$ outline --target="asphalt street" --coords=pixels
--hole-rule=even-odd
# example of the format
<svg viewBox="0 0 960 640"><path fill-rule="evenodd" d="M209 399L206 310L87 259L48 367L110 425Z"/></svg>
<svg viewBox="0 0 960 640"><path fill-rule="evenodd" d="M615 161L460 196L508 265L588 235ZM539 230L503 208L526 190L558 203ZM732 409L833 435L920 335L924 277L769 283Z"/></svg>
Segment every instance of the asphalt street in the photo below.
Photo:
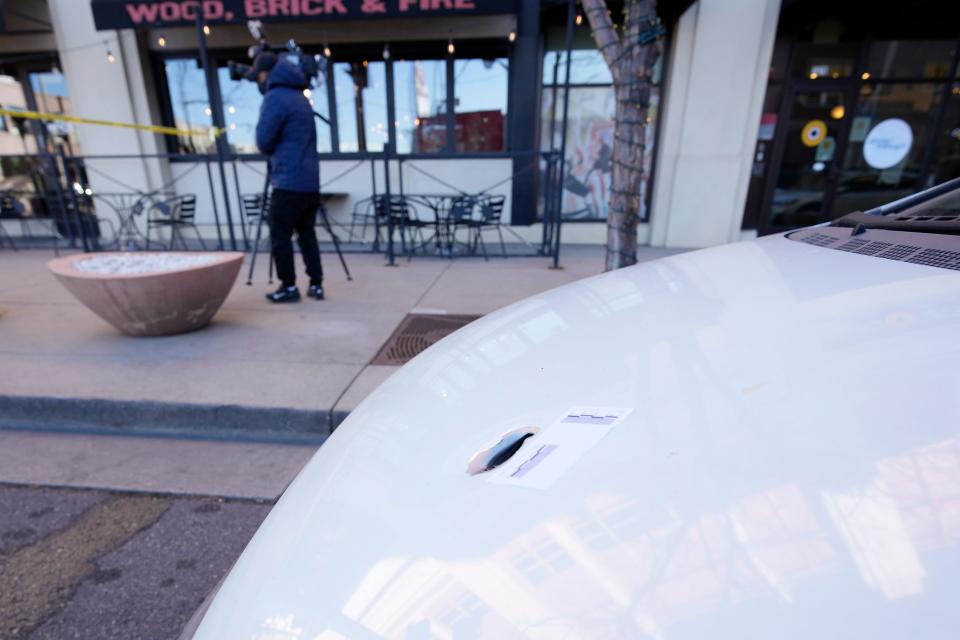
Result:
<svg viewBox="0 0 960 640"><path fill-rule="evenodd" d="M274 503L266 500L246 500L0 484L0 639L59 640L78 638L159 640L177 637L189 618L232 565Z"/></svg>

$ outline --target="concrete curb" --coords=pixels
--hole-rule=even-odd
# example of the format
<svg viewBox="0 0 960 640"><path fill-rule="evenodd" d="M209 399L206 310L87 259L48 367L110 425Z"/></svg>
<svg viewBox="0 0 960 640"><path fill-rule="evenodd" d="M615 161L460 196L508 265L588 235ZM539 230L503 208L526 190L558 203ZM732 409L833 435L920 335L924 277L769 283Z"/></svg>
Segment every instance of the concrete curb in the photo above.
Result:
<svg viewBox="0 0 960 640"><path fill-rule="evenodd" d="M314 444L323 442L348 414L344 411L290 409L278 407L251 407L235 405L211 405L146 401L123 401L95 398L77 398L0 395L0 428L17 430L75 432L117 435L145 435L225 440L247 440Z"/></svg>

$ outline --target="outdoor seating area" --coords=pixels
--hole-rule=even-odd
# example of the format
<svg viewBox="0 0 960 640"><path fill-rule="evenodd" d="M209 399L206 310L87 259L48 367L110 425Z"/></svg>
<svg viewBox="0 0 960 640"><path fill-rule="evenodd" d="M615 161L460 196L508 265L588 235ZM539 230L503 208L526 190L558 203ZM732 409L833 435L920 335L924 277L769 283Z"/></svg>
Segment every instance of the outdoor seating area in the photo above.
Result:
<svg viewBox="0 0 960 640"><path fill-rule="evenodd" d="M356 204L347 233L350 240L365 237L369 226L374 230L374 249L378 250L392 230L400 244L400 252L410 260L415 255L436 255L450 258L471 255L481 255L488 260L490 256L484 236L486 232L495 232L499 247L498 256L508 257L503 231L502 218L506 199L504 195L474 194L413 193L391 196L377 196L364 199ZM525 242L521 237L514 233L515 239Z"/></svg>
<svg viewBox="0 0 960 640"><path fill-rule="evenodd" d="M125 191L94 192L78 185L76 192L65 198L53 191L42 198L31 192L0 191L0 247L15 250L22 247L81 248L88 251L227 250L221 212L216 212L217 238L210 239L210 223L200 224L200 199L196 193ZM325 203L332 197L349 197L346 193L324 194L316 223L319 235L351 244L352 250L397 255L411 260L415 257L483 257L510 257L504 233L536 255L536 248L502 221L507 198L503 194L450 192L444 193L419 192L389 195L376 193L356 199L348 222L326 218ZM269 226L265 215L269 205L269 192L239 193L239 211L235 213L235 235L242 250L250 250L259 238L261 250L269 250Z"/></svg>

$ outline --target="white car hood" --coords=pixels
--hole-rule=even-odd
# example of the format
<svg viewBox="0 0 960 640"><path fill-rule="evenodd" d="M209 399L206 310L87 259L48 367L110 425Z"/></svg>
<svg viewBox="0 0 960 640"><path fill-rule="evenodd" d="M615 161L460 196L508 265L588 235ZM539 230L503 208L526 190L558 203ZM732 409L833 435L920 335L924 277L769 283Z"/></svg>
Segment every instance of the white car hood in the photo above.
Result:
<svg viewBox="0 0 960 640"><path fill-rule="evenodd" d="M403 367L350 415L290 486L228 576L195 638L309 639L364 638L799 638L956 638L960 616L960 273L813 247L780 236L675 256L581 281L520 302L469 325ZM630 408L631 412L546 489L501 484L465 472L468 460L508 431L525 426L547 427L575 406Z"/></svg>

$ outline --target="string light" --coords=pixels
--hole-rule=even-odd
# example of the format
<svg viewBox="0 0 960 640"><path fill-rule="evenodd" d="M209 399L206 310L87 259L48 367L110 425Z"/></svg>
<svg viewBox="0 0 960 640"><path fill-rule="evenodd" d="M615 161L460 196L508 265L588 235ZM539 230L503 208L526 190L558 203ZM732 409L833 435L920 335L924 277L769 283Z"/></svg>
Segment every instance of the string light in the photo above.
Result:
<svg viewBox="0 0 960 640"><path fill-rule="evenodd" d="M508 35L508 41L511 43L515 42L516 38L516 33L515 31L511 31Z"/></svg>
<svg viewBox="0 0 960 640"><path fill-rule="evenodd" d="M583 15L579 13L576 15L575 22L577 26L578 26L582 25L583 19Z"/></svg>
<svg viewBox="0 0 960 640"><path fill-rule="evenodd" d="M389 44L385 43L382 54L383 59L385 60L389 60L391 55L390 53Z"/></svg>
<svg viewBox="0 0 960 640"><path fill-rule="evenodd" d="M116 58L114 54L108 49L107 48L106 54L106 58L108 62L112 64L116 62Z"/></svg>
<svg viewBox="0 0 960 640"><path fill-rule="evenodd" d="M868 72L863 72L861 76L861 79L864 80L868 80L871 76L872 75Z"/></svg>
<svg viewBox="0 0 960 640"><path fill-rule="evenodd" d="M209 36L211 32L210 26L205 24L204 26L203 24L203 31L204 35Z"/></svg>
<svg viewBox="0 0 960 640"><path fill-rule="evenodd" d="M310 99L312 95L312 93L310 89L306 87L303 91L303 95L308 99Z"/></svg>
<svg viewBox="0 0 960 640"><path fill-rule="evenodd" d="M228 108L228 112L231 114L235 114L236 112L236 107L233 105L229 105Z"/></svg>
<svg viewBox="0 0 960 640"><path fill-rule="evenodd" d="M451 38L448 41L447 50L448 54L453 55L455 52L455 47L453 42Z"/></svg>
<svg viewBox="0 0 960 640"><path fill-rule="evenodd" d="M167 43L165 36L161 34L158 38L157 42L160 47L165 47Z"/></svg>
<svg viewBox="0 0 960 640"><path fill-rule="evenodd" d="M331 51L329 47L326 43L324 43L323 54L326 58L330 58L331 56Z"/></svg>

